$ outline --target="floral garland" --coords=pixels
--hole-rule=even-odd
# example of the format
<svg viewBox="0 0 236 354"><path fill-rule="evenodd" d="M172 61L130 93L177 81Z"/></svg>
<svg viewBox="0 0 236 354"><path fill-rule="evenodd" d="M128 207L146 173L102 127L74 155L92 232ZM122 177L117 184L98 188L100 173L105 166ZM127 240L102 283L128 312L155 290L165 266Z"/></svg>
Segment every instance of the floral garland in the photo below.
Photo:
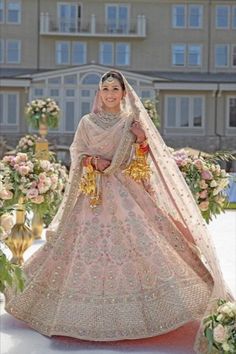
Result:
<svg viewBox="0 0 236 354"><path fill-rule="evenodd" d="M40 125L40 123L46 124L49 128L55 128L58 126L59 118L59 114L60 110L56 102L50 98L46 98L44 99L40 99L32 100L29 104L28 102L25 111L27 119L29 123L34 129L38 129Z"/></svg>

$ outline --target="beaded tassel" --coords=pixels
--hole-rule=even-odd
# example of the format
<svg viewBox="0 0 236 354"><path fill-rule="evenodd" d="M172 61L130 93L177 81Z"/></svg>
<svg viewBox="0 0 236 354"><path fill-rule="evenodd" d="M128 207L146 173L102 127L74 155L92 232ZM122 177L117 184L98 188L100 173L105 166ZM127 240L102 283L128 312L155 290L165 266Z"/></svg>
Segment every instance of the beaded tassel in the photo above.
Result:
<svg viewBox="0 0 236 354"><path fill-rule="evenodd" d="M89 203L91 208L93 208L97 206L97 205L101 203L101 195L99 185L100 187L100 179L101 175L98 171L94 170L93 165L92 167L91 163L85 167L85 173L81 178L81 180L79 186L79 190L86 195L90 197L90 201Z"/></svg>
<svg viewBox="0 0 236 354"><path fill-rule="evenodd" d="M148 180L150 177L151 172L150 167L147 161L147 156L148 156L147 152L148 150L144 152L143 148L137 143L135 143L134 146L135 150L135 154L129 165L124 171L125 174L129 176L137 182L139 182L142 180Z"/></svg>

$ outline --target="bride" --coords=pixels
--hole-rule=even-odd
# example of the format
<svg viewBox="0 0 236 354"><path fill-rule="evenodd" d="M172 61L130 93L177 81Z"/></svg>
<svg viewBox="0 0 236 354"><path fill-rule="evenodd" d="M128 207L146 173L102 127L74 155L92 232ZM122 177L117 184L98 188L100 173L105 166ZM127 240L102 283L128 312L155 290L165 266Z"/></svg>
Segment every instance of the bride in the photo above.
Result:
<svg viewBox="0 0 236 354"><path fill-rule="evenodd" d="M17 294L8 287L5 293L6 299L6 311L29 324L34 329L47 336L64 335L94 341L109 341L150 337L163 334L193 320L200 319L212 309L216 298L229 296L226 289L206 225L183 177L170 153L135 92L121 73L117 71L109 71L102 76L92 111L81 119L71 146L71 164L70 175L64 198L57 214L47 231L47 241L24 265L27 281L23 292ZM200 326L195 345L195 351L202 354L206 351L206 343Z"/></svg>

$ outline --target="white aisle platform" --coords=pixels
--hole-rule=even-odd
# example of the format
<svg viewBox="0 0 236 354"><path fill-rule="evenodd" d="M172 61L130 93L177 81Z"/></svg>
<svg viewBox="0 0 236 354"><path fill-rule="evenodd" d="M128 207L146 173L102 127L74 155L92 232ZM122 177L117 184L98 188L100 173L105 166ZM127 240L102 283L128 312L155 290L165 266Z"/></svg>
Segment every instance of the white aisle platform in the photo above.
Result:
<svg viewBox="0 0 236 354"><path fill-rule="evenodd" d="M4 301L1 304L1 313L0 322L1 326L0 349L0 354L62 354L66 353L91 354L133 353L144 354L194 354L192 347L197 327L197 323L193 322L167 334L146 339L109 342L92 342L79 340L67 337L55 337L49 338L38 333L27 326L27 325L4 312ZM236 210L234 211L229 211L217 217L209 226L211 232L214 240L217 252L225 279L233 293L236 297ZM44 241L36 241L26 253L26 258L30 256L33 252L41 246Z"/></svg>

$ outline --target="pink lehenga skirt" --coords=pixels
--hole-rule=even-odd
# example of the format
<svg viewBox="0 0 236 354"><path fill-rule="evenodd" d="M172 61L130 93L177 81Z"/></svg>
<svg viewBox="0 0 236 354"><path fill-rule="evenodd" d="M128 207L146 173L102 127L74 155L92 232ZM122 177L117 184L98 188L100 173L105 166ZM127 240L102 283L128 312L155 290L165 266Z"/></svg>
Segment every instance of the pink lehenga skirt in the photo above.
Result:
<svg viewBox="0 0 236 354"><path fill-rule="evenodd" d="M173 222L156 204L150 195L142 186L120 173L102 177L102 204L94 209L90 208L87 196L80 195L62 232L35 252L24 265L27 281L24 291L17 294L8 287L6 291L6 311L29 324L34 329L47 336L60 335L95 341L107 341L151 337L170 331L189 321L201 318L206 308L212 288L212 279L208 271L186 242Z"/></svg>

